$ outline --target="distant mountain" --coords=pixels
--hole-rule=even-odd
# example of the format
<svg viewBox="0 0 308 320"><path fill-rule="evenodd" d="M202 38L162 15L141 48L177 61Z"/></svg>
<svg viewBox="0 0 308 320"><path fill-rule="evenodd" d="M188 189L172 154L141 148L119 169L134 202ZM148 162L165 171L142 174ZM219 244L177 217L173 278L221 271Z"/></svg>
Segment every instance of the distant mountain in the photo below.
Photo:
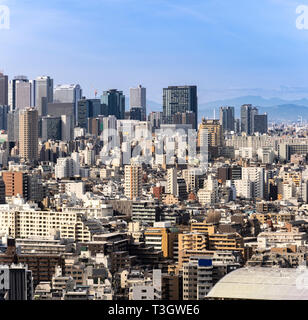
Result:
<svg viewBox="0 0 308 320"><path fill-rule="evenodd" d="M285 100L278 98L264 98L260 96L240 96L242 97L234 98L230 99L220 100L204 103L199 104L199 111L211 108L218 108L222 106L230 106L239 107L244 104L251 104L255 106L264 107L269 107L281 105L299 105L303 106L308 105L308 99L304 98L305 99L293 100Z"/></svg>
<svg viewBox="0 0 308 320"><path fill-rule="evenodd" d="M219 116L219 108L222 106L235 106L235 113L236 117L240 117L240 109L241 105L246 104L251 104L255 106L259 107L260 113L267 113L269 120L292 121L297 121L300 116L303 120L308 119L308 99L292 100L285 100L278 98L272 98L268 99L258 96L245 96L232 99L221 100L205 103L199 105L199 121L203 117L213 118L214 114L214 108L216 113L217 120Z"/></svg>

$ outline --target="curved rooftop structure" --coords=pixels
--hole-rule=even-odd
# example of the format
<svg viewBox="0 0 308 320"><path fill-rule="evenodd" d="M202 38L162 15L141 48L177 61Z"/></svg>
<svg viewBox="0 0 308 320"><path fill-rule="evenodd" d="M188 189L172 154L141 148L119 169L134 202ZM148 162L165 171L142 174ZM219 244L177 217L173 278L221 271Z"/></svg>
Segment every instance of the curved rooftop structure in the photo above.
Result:
<svg viewBox="0 0 308 320"><path fill-rule="evenodd" d="M306 267L294 268L275 268L253 267L244 267L236 270L228 274L217 283L212 289L206 297L210 299L237 299L260 300L308 300L308 270Z"/></svg>

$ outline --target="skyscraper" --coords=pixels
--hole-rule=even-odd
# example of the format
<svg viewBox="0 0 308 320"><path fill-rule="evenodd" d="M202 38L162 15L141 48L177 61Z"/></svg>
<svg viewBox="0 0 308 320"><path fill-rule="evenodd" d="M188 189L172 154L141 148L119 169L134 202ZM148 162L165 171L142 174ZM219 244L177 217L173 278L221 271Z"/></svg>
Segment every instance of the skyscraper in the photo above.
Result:
<svg viewBox="0 0 308 320"><path fill-rule="evenodd" d="M7 130L7 126L8 118L9 107L5 105L0 105L0 130Z"/></svg>
<svg viewBox="0 0 308 320"><path fill-rule="evenodd" d="M142 110L142 115L141 119L142 121L146 121L146 88L145 88L140 85L136 88L130 88L130 109L137 107L140 107Z"/></svg>
<svg viewBox="0 0 308 320"><path fill-rule="evenodd" d="M196 129L198 121L198 111L197 90L197 86L171 86L163 89L163 108L164 124L173 124L173 115L177 113L193 112L195 117L195 126L192 128Z"/></svg>
<svg viewBox="0 0 308 320"><path fill-rule="evenodd" d="M38 113L37 109L33 108L27 108L20 111L19 118L19 149L20 157L27 161L32 162L38 160Z"/></svg>
<svg viewBox="0 0 308 320"><path fill-rule="evenodd" d="M9 82L9 96L8 94L9 101L9 105L11 109L12 110L19 109L23 109L31 106L32 97L31 96L33 91L32 88L32 83L28 80L26 76L16 76L14 79Z"/></svg>
<svg viewBox="0 0 308 320"><path fill-rule="evenodd" d="M36 101L35 105L38 109L38 114L39 116L43 116L47 115L47 104L53 102L53 79L52 79L48 76L41 76L43 77L38 77L36 80L36 86L35 90L36 96Z"/></svg>
<svg viewBox="0 0 308 320"><path fill-rule="evenodd" d="M252 115L251 117L252 110L252 106L251 104L241 105L241 132L245 132L248 136L249 135L252 133Z"/></svg>
<svg viewBox="0 0 308 320"><path fill-rule="evenodd" d="M3 74L4 73L0 73L0 105L8 105L8 76Z"/></svg>
<svg viewBox="0 0 308 320"><path fill-rule="evenodd" d="M45 116L47 117L42 117L42 141L48 141L49 139L54 140L61 140L62 127L61 124L62 124L61 117L51 116Z"/></svg>
<svg viewBox="0 0 308 320"><path fill-rule="evenodd" d="M234 107L226 106L228 107L221 107L220 110L220 123L222 126L223 131L234 131L235 127L234 111Z"/></svg>
<svg viewBox="0 0 308 320"><path fill-rule="evenodd" d="M257 133L263 134L267 133L268 129L268 118L267 114L262 114L264 115L255 115L254 118L254 132L259 132Z"/></svg>
<svg viewBox="0 0 308 320"><path fill-rule="evenodd" d="M73 84L69 85L59 85L55 87L54 92L54 99L53 99L55 103L73 103L74 105L74 109L75 123L77 123L78 115L78 101L81 100L82 96L82 90L79 84L75 85L76 84Z"/></svg>
<svg viewBox="0 0 308 320"><path fill-rule="evenodd" d="M135 165L128 165L126 166L125 167L125 186L124 184L125 190L125 196L130 199L133 199L141 197L142 193L142 170L141 166Z"/></svg>
<svg viewBox="0 0 308 320"><path fill-rule="evenodd" d="M125 119L125 96L124 96L122 91L119 91L115 89L110 89L112 90L104 91L102 97L101 95L102 112L104 116L114 115L118 120L123 119Z"/></svg>

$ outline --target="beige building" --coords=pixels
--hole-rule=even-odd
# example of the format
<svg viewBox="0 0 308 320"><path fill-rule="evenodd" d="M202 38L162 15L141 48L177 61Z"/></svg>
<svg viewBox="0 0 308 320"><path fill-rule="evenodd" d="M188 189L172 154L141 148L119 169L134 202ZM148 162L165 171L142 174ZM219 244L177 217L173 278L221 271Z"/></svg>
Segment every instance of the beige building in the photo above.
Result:
<svg viewBox="0 0 308 320"><path fill-rule="evenodd" d="M38 160L38 111L34 108L27 108L20 111L19 118L19 149L20 157L27 161L32 162Z"/></svg>
<svg viewBox="0 0 308 320"><path fill-rule="evenodd" d="M129 166L125 166L125 196L130 199L133 200L133 199L141 197L142 193L142 170L141 166L135 165L127 165Z"/></svg>
<svg viewBox="0 0 308 320"><path fill-rule="evenodd" d="M15 238L21 238L19 239L38 237L47 237L54 234L58 231L61 238L72 239L79 242L91 241L91 229L95 228L95 226L88 225L86 220L84 218L82 213L70 212L41 211L36 208L28 207L29 208L12 205L0 205L0 233L2 232Z"/></svg>

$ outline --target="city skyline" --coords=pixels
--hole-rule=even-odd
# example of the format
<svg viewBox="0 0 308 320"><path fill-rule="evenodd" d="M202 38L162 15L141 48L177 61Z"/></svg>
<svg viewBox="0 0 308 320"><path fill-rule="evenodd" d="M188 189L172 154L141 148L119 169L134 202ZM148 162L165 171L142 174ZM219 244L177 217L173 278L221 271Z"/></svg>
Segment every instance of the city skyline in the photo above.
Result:
<svg viewBox="0 0 308 320"><path fill-rule="evenodd" d="M249 4L242 0L237 0L235 4L222 1L178 1L176 5L171 1L153 1L141 2L137 0L97 1L92 0L85 3L80 1L55 1L51 4L34 1L23 2L11 0L0 2L10 7L11 19L10 30L1 30L0 39L7 50L0 52L0 69L10 74L17 74L21 72L33 78L42 72L56 79L63 79L58 83L73 83L75 79L82 79L80 85L84 88L86 96L93 96L95 90L117 87L127 95L130 87L141 83L148 88L148 98L160 104L161 96L160 88L173 85L194 83L199 87L200 101L205 102L216 100L221 97L234 97L253 92L257 95L272 97L308 97L308 88L304 85L307 72L305 61L307 54L306 44L308 39L308 31L296 29L296 7L302 3L298 1L259 1L255 4ZM24 65L22 59L18 59L21 49L28 64ZM114 14L118 15L120 23L110 18ZM42 66L42 55L48 64Z"/></svg>

